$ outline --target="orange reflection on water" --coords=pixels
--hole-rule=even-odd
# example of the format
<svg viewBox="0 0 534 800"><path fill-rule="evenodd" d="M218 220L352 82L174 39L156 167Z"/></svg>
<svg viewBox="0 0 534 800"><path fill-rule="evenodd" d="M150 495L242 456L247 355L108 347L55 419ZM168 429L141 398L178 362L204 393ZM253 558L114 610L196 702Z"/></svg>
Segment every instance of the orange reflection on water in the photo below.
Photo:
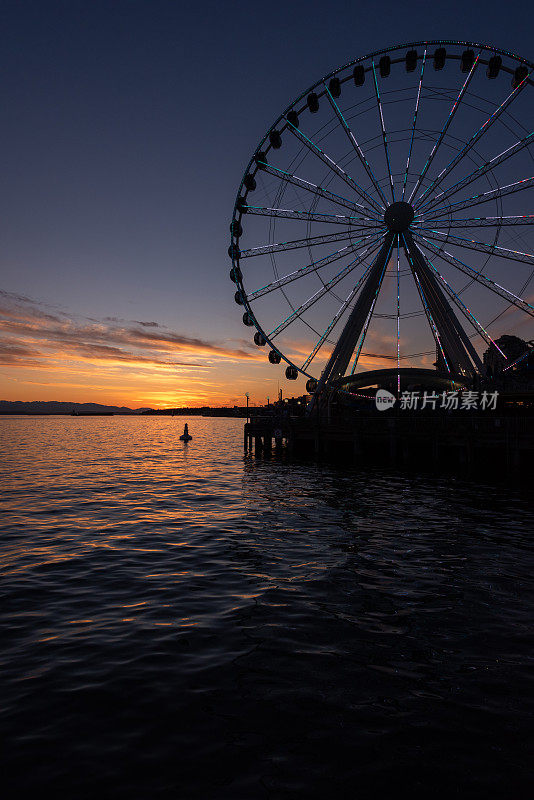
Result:
<svg viewBox="0 0 534 800"><path fill-rule="evenodd" d="M5 469L5 503L9 548L0 561L0 577L15 573L15 579L29 586L56 586L57 594L49 601L60 609L63 631L53 630L39 606L38 593L26 615L34 614L35 639L45 646L55 638L67 640L102 633L116 618L125 626L192 628L202 624L187 612L196 613L203 596L213 588L204 584L216 560L217 542L224 541L223 531L232 530L244 507L242 483L242 420L194 417L78 417L66 416L5 417L0 419L0 459ZM188 447L179 440L186 421L194 438ZM69 618L74 611L89 616ZM248 601L235 596L234 604Z"/></svg>

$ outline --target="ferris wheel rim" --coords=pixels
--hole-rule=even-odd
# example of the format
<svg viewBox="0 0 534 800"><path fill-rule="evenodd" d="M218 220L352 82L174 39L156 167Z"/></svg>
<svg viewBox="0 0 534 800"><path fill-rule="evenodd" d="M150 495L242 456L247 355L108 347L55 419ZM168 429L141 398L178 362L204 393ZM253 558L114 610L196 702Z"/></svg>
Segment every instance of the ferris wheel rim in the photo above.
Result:
<svg viewBox="0 0 534 800"><path fill-rule="evenodd" d="M460 40L444 39L437 39L433 40L422 40L414 42L400 44L374 51L348 62L327 74L314 83L298 96L284 111L269 128L257 147L252 156L243 175L238 191L232 218L232 224L241 225L241 220L245 211L244 206L239 207L239 202L242 197L242 192L245 179L251 172L251 167L256 169L252 174L260 168L259 162L264 154L262 149L265 146L271 132L276 129L282 120L283 124L280 133L286 130L289 130L300 139L300 133L297 127L291 125L286 118L288 113L296 107L306 95L308 95L318 88L321 90L317 95L318 99L326 96L333 107L336 106L335 101L330 92L326 82L340 73L358 64L367 60L371 60L371 65L367 71L373 70L378 102L380 102L378 96L378 89L376 81L376 72L373 60L380 56L409 48L414 48L423 46L426 48L436 45L452 45L458 47L470 47L477 48L481 52L504 56L517 62L534 70L534 63L533 63L519 55L506 50L489 45L482 44ZM488 224L487 227L497 227L496 239L492 245L463 237L457 236L450 233L451 225L460 222L469 222L469 218L465 219L450 219L450 213L448 209L443 210L439 213L440 208L445 208L442 205L443 197L438 200L433 196L427 203L423 203L423 208L428 204L431 206L426 211L431 215L429 219L421 221L431 223L430 230L419 227L421 222L414 221L415 226L413 231L414 237L418 244L422 239L428 244L429 238L438 243L441 241L438 237L443 236L439 231L440 224L439 217L449 217L449 226L445 238L445 243L449 242L461 247L468 247L458 243L461 241L470 242L474 250L481 246L487 248L479 252L486 252L489 247L488 257L491 258L497 251L506 251L507 248L500 247L496 244L500 230L503 225L524 224L530 224L530 221L512 222L512 216L501 216L487 217ZM291 367L308 378L315 380L317 379L305 369L294 362L283 353L274 340L276 337L276 328L269 335L264 329L257 319L251 307L249 301L258 298L253 296L254 292L249 296L245 293L242 283L243 280L239 279L235 281L238 290L235 297L240 292L242 296L242 304L252 321L257 331L264 339L274 352L278 354L280 360L284 361ZM364 207L361 209L366 219L362 221L362 232L369 229L371 221L374 225L375 231L378 237L370 235L364 238L371 239L371 244L377 244L378 247L383 244L388 234L387 228L380 221L380 217L375 215L383 211L387 211L391 204L380 207L381 203L373 200L369 196L369 204L370 208ZM392 202L395 202L395 198L394 187L387 149L387 142L384 141L385 152L388 165L390 182L392 191ZM485 194L491 194L492 191L496 193L490 198L500 202L504 195L503 190L509 187L497 187L495 190L490 190ZM418 202L414 206L414 211L421 207L421 201L426 194L430 195L432 189L436 183L435 179L425 190L424 194L420 197ZM480 167L472 171L471 176L478 172L471 182L489 173L492 174L493 167L484 173ZM534 255L510 250L516 255L527 257L529 260L524 262L534 266ZM340 204L348 208L360 205L351 201L347 198L341 198L342 202ZM406 180L409 173L409 164L410 156L408 156L408 161L404 175L403 198L405 193ZM506 72L513 75L515 71L503 63L500 67L501 72ZM534 219L534 215L516 215L515 220L527 220ZM355 227L349 217L349 227L346 234L350 237L351 226L352 232L356 233ZM453 186L443 192L448 201L454 192L450 191L455 187ZM376 181L372 180L378 195L382 195L380 184ZM534 81L529 74L524 81L525 85L529 84L534 87ZM448 60L459 60L462 56L454 54L447 54ZM235 261L232 255L232 259L233 271L237 265L239 271L239 257ZM458 202L464 203L463 208L468 209L473 207L476 203L468 205L466 200ZM413 191L409 199L415 198L417 194L418 184ZM313 218L309 212L304 212L304 216L311 222ZM457 163L461 162L467 153L460 152L460 158ZM425 53L422 57L417 54L417 60L423 58L423 66L426 55L426 49ZM269 141L265 149L267 153L272 149ZM360 196L364 201L366 192L363 189ZM534 131L524 138L525 141L534 135ZM472 218L473 223L481 221L481 218ZM231 247L234 247L234 237L232 233L231 240ZM346 76L341 83L350 80L350 76ZM489 63L481 58L479 63L486 64ZM412 143L415 130L415 119L412 134ZM496 255L506 258L503 252L500 252ZM265 160L265 167L269 168L268 162ZM304 107L297 112L299 114L306 108ZM495 224L491 225L490 220L495 220ZM383 136L385 137L384 127L382 127ZM482 226L473 224L472 227L480 227ZM245 190L245 199L249 191ZM480 200L479 204L483 202L487 202L487 200ZM534 175L531 180L534 186ZM253 208L249 205L248 212ZM313 237L307 237L308 242ZM518 261L515 257L510 260ZM300 317L300 314L296 314L296 318ZM509 222L504 222L505 219L509 219ZM319 190L322 188L317 186L316 189ZM378 234L381 228L381 236ZM331 215L336 217L342 215ZM519 184L525 181L518 181ZM425 248L431 253L428 247ZM272 209L273 213L277 209ZM425 247L421 242L421 247ZM404 59L398 59L399 62ZM390 63L396 63L396 60ZM421 216L420 213L415 216ZM464 184L463 188L468 184ZM299 212L291 212L295 214ZM480 272L476 275L480 276ZM328 215L321 215L324 217Z"/></svg>

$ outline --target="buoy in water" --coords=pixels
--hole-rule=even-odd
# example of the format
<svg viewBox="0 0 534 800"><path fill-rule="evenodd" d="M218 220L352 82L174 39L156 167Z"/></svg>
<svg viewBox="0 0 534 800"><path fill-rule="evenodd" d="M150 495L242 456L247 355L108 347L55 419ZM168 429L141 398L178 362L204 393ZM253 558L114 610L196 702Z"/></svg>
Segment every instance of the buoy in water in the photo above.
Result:
<svg viewBox="0 0 534 800"><path fill-rule="evenodd" d="M184 426L184 432L182 436L180 436L180 440L187 442L191 440L193 437L189 435L188 429L188 425L187 422Z"/></svg>

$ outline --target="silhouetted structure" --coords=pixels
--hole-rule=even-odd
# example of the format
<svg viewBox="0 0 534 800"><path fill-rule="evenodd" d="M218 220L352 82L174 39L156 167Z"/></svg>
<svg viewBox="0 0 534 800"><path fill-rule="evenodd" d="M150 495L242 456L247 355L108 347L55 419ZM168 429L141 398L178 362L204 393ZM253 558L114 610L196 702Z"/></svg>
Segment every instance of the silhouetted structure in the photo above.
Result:
<svg viewBox="0 0 534 800"><path fill-rule="evenodd" d="M510 335L504 335L495 341L504 355L492 347L487 349L484 354L483 361L488 380L500 385L519 385L534 389L534 341L526 341L516 336Z"/></svg>

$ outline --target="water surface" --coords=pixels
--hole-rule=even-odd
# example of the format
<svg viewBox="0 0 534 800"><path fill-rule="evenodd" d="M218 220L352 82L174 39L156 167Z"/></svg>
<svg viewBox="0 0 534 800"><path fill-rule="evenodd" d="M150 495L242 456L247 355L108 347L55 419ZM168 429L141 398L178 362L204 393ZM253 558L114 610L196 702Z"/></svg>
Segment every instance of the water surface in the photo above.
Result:
<svg viewBox="0 0 534 800"><path fill-rule="evenodd" d="M526 494L505 485L490 486L458 478L287 462L283 459L242 457L242 420L169 417L132 418L0 417L3 508L0 521L2 720L8 786L12 794L52 787L60 797L165 797L188 798L384 797L406 785L412 795L459 797L527 797L532 720L530 694L532 535L534 515ZM186 420L194 439L188 446L178 440Z"/></svg>

